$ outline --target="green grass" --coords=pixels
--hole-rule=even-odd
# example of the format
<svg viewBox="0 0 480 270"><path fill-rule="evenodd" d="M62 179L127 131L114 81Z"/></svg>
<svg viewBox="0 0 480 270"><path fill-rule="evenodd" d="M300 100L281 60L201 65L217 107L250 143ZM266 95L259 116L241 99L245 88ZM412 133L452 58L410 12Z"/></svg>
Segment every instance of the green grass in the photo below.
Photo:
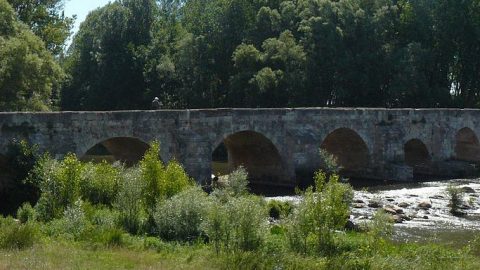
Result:
<svg viewBox="0 0 480 270"><path fill-rule="evenodd" d="M393 269L397 270L406 269L480 269L480 258L475 255L464 250L455 250L439 245L393 244L389 242L381 241L370 246L365 245L365 238L358 234L345 235L338 253L329 257L305 256L283 250L274 243L278 240L273 238L268 241L267 248L254 252L221 253L217 255L211 246L203 244L185 245L161 242L155 247L144 247L142 238L135 238L123 247L110 248L85 242L76 242L54 239L45 239L32 247L22 250L0 250L0 270L9 269L383 269Z"/></svg>
<svg viewBox="0 0 480 270"><path fill-rule="evenodd" d="M128 248L118 248L90 247L80 243L49 241L45 243L36 245L31 248L23 250L0 250L0 270L7 269L210 269L208 258L205 254L208 250L204 248L200 249L192 247L180 247L172 251L139 250Z"/></svg>

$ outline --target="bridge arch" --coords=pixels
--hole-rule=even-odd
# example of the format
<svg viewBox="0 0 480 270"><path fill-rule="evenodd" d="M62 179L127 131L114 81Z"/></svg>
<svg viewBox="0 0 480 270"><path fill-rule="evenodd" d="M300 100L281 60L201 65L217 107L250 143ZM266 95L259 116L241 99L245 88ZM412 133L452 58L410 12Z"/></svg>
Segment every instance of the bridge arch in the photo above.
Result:
<svg viewBox="0 0 480 270"><path fill-rule="evenodd" d="M281 184L289 181L289 175L286 169L285 163L278 149L271 140L261 133L250 130L244 130L224 136L221 141L216 143L215 148L212 152L212 172L216 175L226 175L240 166L244 166L249 175L249 180L252 185L263 185L267 186Z"/></svg>
<svg viewBox="0 0 480 270"><path fill-rule="evenodd" d="M81 159L85 161L91 161L98 162L104 160L111 162L115 161L119 161L124 163L128 166L132 166L139 162L143 157L145 153L149 148L149 144L138 138L132 137L113 137L101 141L97 143L81 154Z"/></svg>
<svg viewBox="0 0 480 270"><path fill-rule="evenodd" d="M342 174L349 176L359 176L363 174L369 165L370 159L369 149L363 138L355 131L349 128L338 128L328 134L321 144L320 148L337 158L338 165L340 165Z"/></svg>
<svg viewBox="0 0 480 270"><path fill-rule="evenodd" d="M430 174L429 172L431 164L432 158L428 149L426 145L419 139L409 139L404 145L404 160L407 165L413 168L413 172L414 176L422 175L426 175Z"/></svg>
<svg viewBox="0 0 480 270"><path fill-rule="evenodd" d="M463 161L471 162L480 163L480 144L478 138L473 130L467 127L464 127L457 132L455 136L455 146L454 151L455 155L455 159Z"/></svg>

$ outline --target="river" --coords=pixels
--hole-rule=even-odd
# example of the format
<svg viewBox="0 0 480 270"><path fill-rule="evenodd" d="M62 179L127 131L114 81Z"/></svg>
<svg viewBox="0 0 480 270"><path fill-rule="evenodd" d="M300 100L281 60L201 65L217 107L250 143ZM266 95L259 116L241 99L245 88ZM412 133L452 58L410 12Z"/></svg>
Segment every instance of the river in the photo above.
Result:
<svg viewBox="0 0 480 270"><path fill-rule="evenodd" d="M459 179L455 180L374 185L367 187L355 187L354 202L352 206L351 220L358 224L363 222L367 222L379 208L385 208L392 212L392 217L395 212L401 213L398 222L394 226L393 240L401 242L431 242L442 243L457 246L462 246L475 237L480 231L480 179ZM460 217L450 214L449 197L446 190L450 184L464 189L463 198L464 203L462 210L466 215ZM297 202L302 198L296 196L271 197L278 200ZM418 206L423 202L423 207Z"/></svg>

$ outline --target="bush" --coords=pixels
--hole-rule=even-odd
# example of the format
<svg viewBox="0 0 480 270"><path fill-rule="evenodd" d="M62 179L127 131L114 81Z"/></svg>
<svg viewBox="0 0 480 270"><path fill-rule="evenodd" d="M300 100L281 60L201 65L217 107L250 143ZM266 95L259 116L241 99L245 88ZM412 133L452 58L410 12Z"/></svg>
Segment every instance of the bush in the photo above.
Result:
<svg viewBox="0 0 480 270"><path fill-rule="evenodd" d="M30 202L31 204L35 204L39 197L39 189L33 184L25 181L29 173L34 167L36 162L40 157L39 151L37 145L31 145L24 140L19 141L13 140L8 144L6 154L4 159L0 161L0 165L4 170L0 170L0 177L3 181L7 181L8 184L4 186L4 189L0 189L0 214L11 215L15 214L18 208L25 202ZM6 179L2 179L4 175Z"/></svg>
<svg viewBox="0 0 480 270"><path fill-rule="evenodd" d="M73 236L75 240L79 240L87 230L89 225L89 221L86 217L83 207L83 203L80 199L71 206L67 207L64 212L63 219L65 220L64 227L64 232L69 234Z"/></svg>
<svg viewBox="0 0 480 270"><path fill-rule="evenodd" d="M161 196L161 191L165 185L164 172L165 171L163 162L159 159L160 146L158 142L153 142L150 146L140 163L141 178L144 183L142 192L145 199L144 202L147 209L150 213L155 209L158 200Z"/></svg>
<svg viewBox="0 0 480 270"><path fill-rule="evenodd" d="M167 240L186 241L193 241L202 236L201 224L205 217L210 201L206 193L202 191L200 187L193 187L182 192L165 201L161 202L157 207L154 217L157 227L159 236L163 239Z"/></svg>
<svg viewBox="0 0 480 270"><path fill-rule="evenodd" d="M460 215L463 213L459 210L463 203L463 192L462 188L454 186L450 184L447 188L446 191L449 198L449 201L450 213L454 215Z"/></svg>
<svg viewBox="0 0 480 270"><path fill-rule="evenodd" d="M47 221L57 218L62 217L64 210L69 206L73 205L80 197L80 190L79 186L81 179L82 164L76 157L74 154L68 154L63 160L59 162L51 159L47 156L41 159L34 169L32 174L32 178L38 181L41 193L41 196L36 206L37 213L40 220Z"/></svg>
<svg viewBox="0 0 480 270"><path fill-rule="evenodd" d="M150 216L151 216L157 204L161 201L169 198L193 185L193 181L188 176L182 166L177 161L172 161L165 167L159 156L160 147L158 142L153 142L140 163L141 176L145 184L143 192L146 209Z"/></svg>
<svg viewBox="0 0 480 270"><path fill-rule="evenodd" d="M270 217L275 219L279 219L282 217L287 217L292 211L292 206L289 202L285 202L274 200L270 200L267 205L267 206L269 210L269 215Z"/></svg>
<svg viewBox="0 0 480 270"><path fill-rule="evenodd" d="M212 193L212 195L218 198L222 203L226 203L231 197L237 197L245 195L249 193L248 186L248 173L244 167L241 166L227 176L227 181L222 185L214 185L214 190Z"/></svg>
<svg viewBox="0 0 480 270"><path fill-rule="evenodd" d="M334 174L327 178L326 174L320 171L315 174L316 191L314 192L312 188L309 188L304 195L304 199L287 221L287 236L292 250L305 253L309 251L311 239L316 250L324 254L331 254L335 249L333 233L337 230L343 230L348 219L350 211L350 204L353 197L353 192L351 187L347 184L339 183L339 177Z"/></svg>
<svg viewBox="0 0 480 270"><path fill-rule="evenodd" d="M228 213L227 207L218 201L214 201L210 206L208 210L206 218L202 224L203 230L208 237L210 242L213 243L217 255L222 249L227 250L231 249L230 248L231 230L231 222Z"/></svg>
<svg viewBox="0 0 480 270"><path fill-rule="evenodd" d="M267 213L264 200L258 197L252 196L245 196L230 199L224 204L218 201L212 204L210 208L206 219L202 226L205 232L215 247L217 254L220 250L233 251L239 250L244 251L249 251L256 250L263 242L267 229Z"/></svg>
<svg viewBox="0 0 480 270"><path fill-rule="evenodd" d="M102 204L110 206L113 204L119 189L119 181L121 170L109 164L105 160L101 163L97 164L89 163L84 166L82 173L80 184L80 192L83 199L95 204Z"/></svg>
<svg viewBox="0 0 480 270"><path fill-rule="evenodd" d="M226 205L232 232L232 245L234 249L248 251L256 250L263 242L267 229L267 214L264 200L255 196L248 196L231 199Z"/></svg>
<svg viewBox="0 0 480 270"><path fill-rule="evenodd" d="M18 209L17 214L17 219L22 223L26 223L29 221L35 221L36 217L36 213L34 209L30 204L31 203L25 203Z"/></svg>
<svg viewBox="0 0 480 270"><path fill-rule="evenodd" d="M378 240L378 239L390 236L393 232L393 221L390 214L386 213L383 209L379 209L381 210L376 211L371 221L367 226L368 232L374 239Z"/></svg>
<svg viewBox="0 0 480 270"><path fill-rule="evenodd" d="M143 200L144 198L142 192L144 189L144 183L141 178L139 170L135 169L126 170L122 175L122 179L117 198L114 204L114 208L119 212L119 223L126 231L134 234L140 232L143 224L145 213Z"/></svg>
<svg viewBox="0 0 480 270"><path fill-rule="evenodd" d="M338 174L342 168L338 163L338 159L327 151L323 149L320 149L319 152L322 164L322 168L329 174Z"/></svg>
<svg viewBox="0 0 480 270"><path fill-rule="evenodd" d="M36 223L30 222L25 224L21 224L17 223L14 219L9 217L10 218L0 218L0 248L5 249L22 249L30 247L39 240L39 232Z"/></svg>
<svg viewBox="0 0 480 270"><path fill-rule="evenodd" d="M248 173L244 167L241 166L227 176L229 177L228 178L227 187L233 196L236 197L247 194L248 192Z"/></svg>

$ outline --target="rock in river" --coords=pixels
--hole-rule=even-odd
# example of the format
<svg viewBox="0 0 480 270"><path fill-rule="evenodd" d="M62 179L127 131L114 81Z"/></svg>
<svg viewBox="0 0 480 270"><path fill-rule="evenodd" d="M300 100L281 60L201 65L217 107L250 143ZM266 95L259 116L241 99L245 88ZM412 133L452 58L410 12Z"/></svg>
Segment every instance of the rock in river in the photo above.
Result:
<svg viewBox="0 0 480 270"><path fill-rule="evenodd" d="M423 209L428 209L432 207L432 205L431 201L427 200L424 200L420 202L419 201L418 208Z"/></svg>

